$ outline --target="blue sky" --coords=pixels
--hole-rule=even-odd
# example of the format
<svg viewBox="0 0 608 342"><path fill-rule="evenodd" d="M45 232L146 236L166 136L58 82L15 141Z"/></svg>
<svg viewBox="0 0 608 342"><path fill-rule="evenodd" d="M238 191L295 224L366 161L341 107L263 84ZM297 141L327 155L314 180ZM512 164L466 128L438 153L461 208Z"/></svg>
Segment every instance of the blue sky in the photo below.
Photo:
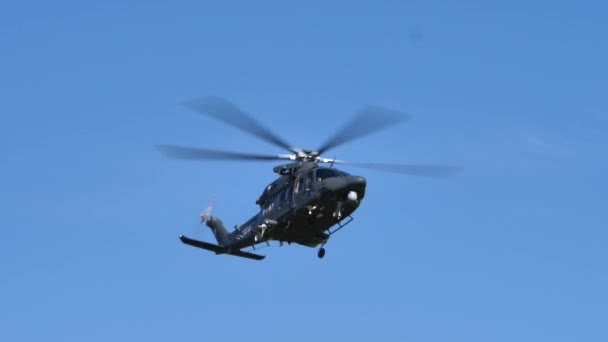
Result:
<svg viewBox="0 0 608 342"><path fill-rule="evenodd" d="M608 85L607 6L601 1L510 1L499 4L482 1L319 1L297 2L271 1L108 1L101 3L20 1L0 5L0 147L1 151L0 204L2 235L0 242L0 339L5 341L210 340L280 340L539 341L604 341L608 338L607 209ZM272 163L202 163L165 160L152 146L165 143L269 153L285 152L179 105L185 101L205 95L220 95L234 101L300 148L315 148L364 104L376 104L410 113L412 121L331 151L339 158L363 161L463 165L464 173L446 180L406 177L369 170L345 169L368 178L368 195L350 227L330 239L325 260L316 259L316 250L298 246L265 249L270 258L261 262L211 254L182 245L176 237L182 232L209 241L213 236L197 224L199 213L213 195L218 201L215 213L229 226L242 223L256 211L255 199L273 178Z"/></svg>

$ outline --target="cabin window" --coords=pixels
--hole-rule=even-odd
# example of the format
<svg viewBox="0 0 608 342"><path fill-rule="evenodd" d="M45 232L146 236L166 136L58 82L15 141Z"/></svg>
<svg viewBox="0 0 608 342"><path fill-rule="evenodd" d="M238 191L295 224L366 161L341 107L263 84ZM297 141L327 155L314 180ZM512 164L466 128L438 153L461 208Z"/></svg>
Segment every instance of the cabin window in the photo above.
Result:
<svg viewBox="0 0 608 342"><path fill-rule="evenodd" d="M275 195L266 200L264 204L263 213L264 214L266 214L276 208L277 196Z"/></svg>

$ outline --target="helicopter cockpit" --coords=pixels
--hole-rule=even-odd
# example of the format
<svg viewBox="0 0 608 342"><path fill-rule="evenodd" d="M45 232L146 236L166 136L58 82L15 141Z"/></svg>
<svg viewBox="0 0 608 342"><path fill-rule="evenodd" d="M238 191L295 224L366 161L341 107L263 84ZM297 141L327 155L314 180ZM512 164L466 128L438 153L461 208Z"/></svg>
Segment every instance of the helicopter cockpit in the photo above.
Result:
<svg viewBox="0 0 608 342"><path fill-rule="evenodd" d="M343 171L331 168L317 168L316 171L316 179L317 181L321 181L328 178L337 177L342 177L349 176L351 175Z"/></svg>

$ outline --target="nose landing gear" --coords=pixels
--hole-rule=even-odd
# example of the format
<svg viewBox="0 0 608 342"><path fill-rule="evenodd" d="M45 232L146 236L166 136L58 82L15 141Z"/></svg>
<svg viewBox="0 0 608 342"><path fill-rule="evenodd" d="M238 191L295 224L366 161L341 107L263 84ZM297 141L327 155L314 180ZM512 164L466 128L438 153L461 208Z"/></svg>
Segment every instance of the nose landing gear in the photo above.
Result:
<svg viewBox="0 0 608 342"><path fill-rule="evenodd" d="M321 247L318 252L318 256L321 260L324 257L326 252L324 248L322 247Z"/></svg>
<svg viewBox="0 0 608 342"><path fill-rule="evenodd" d="M327 240L325 240L321 245L319 250L318 251L318 255L317 253L318 258L322 259L325 255L326 251L324 247L327 242Z"/></svg>

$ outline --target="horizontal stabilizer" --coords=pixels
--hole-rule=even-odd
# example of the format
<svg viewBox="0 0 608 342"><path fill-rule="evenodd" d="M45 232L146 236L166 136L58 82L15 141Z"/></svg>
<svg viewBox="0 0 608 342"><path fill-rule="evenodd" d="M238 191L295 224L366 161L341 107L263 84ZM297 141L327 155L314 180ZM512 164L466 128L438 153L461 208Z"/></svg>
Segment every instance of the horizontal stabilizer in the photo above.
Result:
<svg viewBox="0 0 608 342"><path fill-rule="evenodd" d="M256 260L262 260L266 258L266 256L264 255L260 255L248 252L247 252L240 250L236 250L238 251L233 251L227 252L228 254L245 258Z"/></svg>
<svg viewBox="0 0 608 342"><path fill-rule="evenodd" d="M179 237L181 241L185 244L195 247L215 252L217 254L228 254L245 258L256 260L263 260L266 256L251 253L239 250L233 251L227 248L217 245L189 238L181 234Z"/></svg>

